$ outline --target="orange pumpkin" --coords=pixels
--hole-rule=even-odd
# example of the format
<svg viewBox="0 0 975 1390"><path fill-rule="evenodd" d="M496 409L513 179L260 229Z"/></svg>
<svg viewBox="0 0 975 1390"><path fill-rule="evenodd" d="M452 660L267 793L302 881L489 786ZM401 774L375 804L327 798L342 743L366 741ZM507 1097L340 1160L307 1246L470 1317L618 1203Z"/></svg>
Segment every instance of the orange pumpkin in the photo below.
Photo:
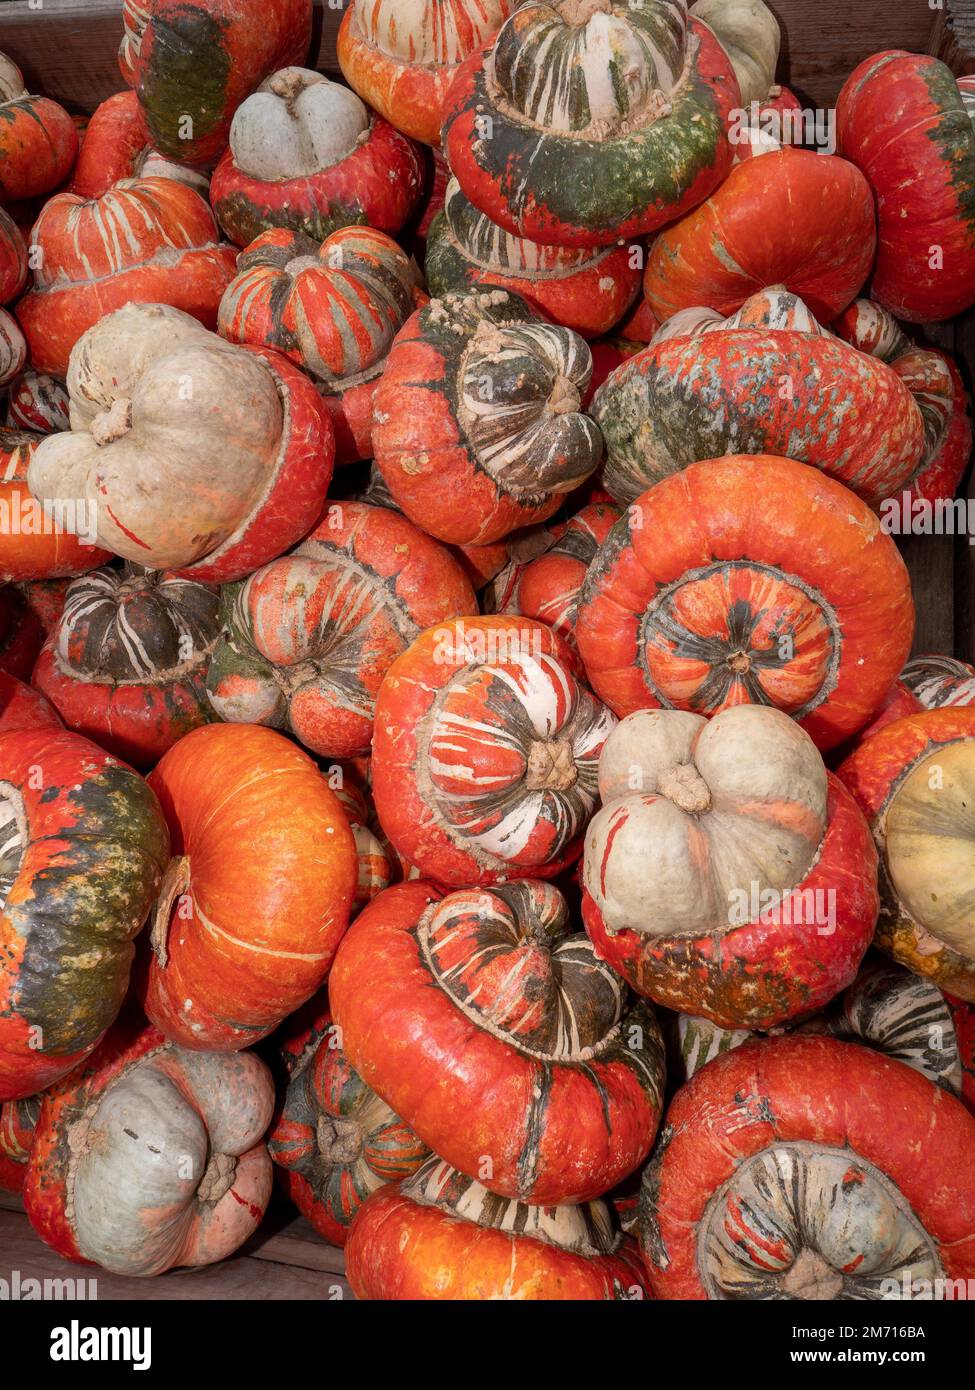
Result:
<svg viewBox="0 0 975 1390"><path fill-rule="evenodd" d="M565 1300L572 1301L640 1300L650 1295L634 1242L614 1229L608 1205L598 1200L584 1204L540 1207L500 1199L433 1156L411 1179L385 1187L368 1198L356 1218L346 1245L348 1276L357 1298L405 1301Z"/></svg>
<svg viewBox="0 0 975 1390"><path fill-rule="evenodd" d="M681 309L706 306L728 316L753 294L770 285L782 285L803 299L815 316L827 323L853 299L869 273L876 242L873 202L866 178L851 164L836 157L786 147L739 163L707 201L663 230L654 241L648 256L643 286L650 309L662 322Z"/></svg>
<svg viewBox="0 0 975 1390"><path fill-rule="evenodd" d="M347 7L337 40L338 61L347 82L368 104L404 133L435 147L440 145L442 116L447 91L460 63L489 40L516 7L520 0L390 0L356 0Z"/></svg>
<svg viewBox="0 0 975 1390"><path fill-rule="evenodd" d="M153 956L144 990L146 1014L167 1036L189 1048L236 1052L268 1034L323 984L348 921L357 878L356 847L344 811L311 759L280 734L257 725L208 725L191 732L170 749L149 778L171 829L174 856L165 875L152 929Z"/></svg>
<svg viewBox="0 0 975 1390"><path fill-rule="evenodd" d="M329 411L336 433L336 462L341 464L372 456L372 403L392 341L422 296L420 274L415 264L387 234L368 227L352 226L334 231L320 246L302 233L276 227L260 235L237 259L237 275L227 289L219 307L219 332L231 342L275 348L311 376Z"/></svg>
<svg viewBox="0 0 975 1390"><path fill-rule="evenodd" d="M174 1266L204 1266L230 1256L259 1226L272 1191L272 1168L263 1137L273 1109L274 1091L270 1071L256 1055L218 1056L190 1052L171 1043L152 1027L113 1029L94 1055L43 1096L24 1184L24 1203L35 1231L64 1258L132 1277L152 1277Z"/></svg>
<svg viewBox="0 0 975 1390"><path fill-rule="evenodd" d="M23 235L15 223L6 212L0 209L0 304L5 304L18 295L25 285L28 273L27 251Z"/></svg>
<svg viewBox="0 0 975 1390"><path fill-rule="evenodd" d="M9 99L0 100L0 199L7 203L38 197L57 187L68 175L78 151L78 134L72 117L54 101L24 92Z"/></svg>
<svg viewBox="0 0 975 1390"><path fill-rule="evenodd" d="M733 455L690 465L644 492L613 529L592 563L580 603L575 635L593 690L620 716L639 709L676 708L710 716L732 704L775 704L798 720L821 749L834 747L864 724L883 700L911 647L914 613L907 568L869 507L845 487L807 465L768 455Z"/></svg>
<svg viewBox="0 0 975 1390"><path fill-rule="evenodd" d="M86 538L61 528L54 517L47 515L28 489L27 478L29 464L41 436L24 431L0 429L0 582L76 577L111 559L109 552L95 546L90 535ZM88 530L83 518L78 527L83 534Z"/></svg>
<svg viewBox="0 0 975 1390"><path fill-rule="evenodd" d="M914 1069L865 1047L828 1038L780 1037L754 1041L708 1063L678 1092L667 1115L667 1137L644 1172L640 1204L640 1243L654 1296L672 1300L860 1300L965 1296L975 1277L975 1180L970 1159L975 1143L975 1121L961 1103ZM939 1278L957 1281L953 1296L933 1282Z"/></svg>

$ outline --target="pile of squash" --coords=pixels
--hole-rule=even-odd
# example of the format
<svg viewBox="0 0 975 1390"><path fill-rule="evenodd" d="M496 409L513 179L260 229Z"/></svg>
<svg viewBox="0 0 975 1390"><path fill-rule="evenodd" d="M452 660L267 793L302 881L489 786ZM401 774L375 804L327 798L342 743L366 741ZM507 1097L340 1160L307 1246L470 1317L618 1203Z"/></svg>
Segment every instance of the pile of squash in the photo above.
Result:
<svg viewBox="0 0 975 1390"><path fill-rule="evenodd" d="M0 58L0 461L0 1185L21 1192L32 1226L62 1256L135 1277L226 1259L255 1233L276 1186L345 1257L355 1295L375 1299L860 1299L964 1296L975 1278L975 673L946 654L911 660L915 607L891 519L950 507L972 453L969 402L957 364L917 328L975 305L975 86L930 57L885 51L852 72L838 100L834 154L790 142L800 101L774 80L781 35L763 0L353 0L337 44L345 85L308 68L312 0L143 0L125 5L121 90L84 121L25 89L14 63Z"/></svg>

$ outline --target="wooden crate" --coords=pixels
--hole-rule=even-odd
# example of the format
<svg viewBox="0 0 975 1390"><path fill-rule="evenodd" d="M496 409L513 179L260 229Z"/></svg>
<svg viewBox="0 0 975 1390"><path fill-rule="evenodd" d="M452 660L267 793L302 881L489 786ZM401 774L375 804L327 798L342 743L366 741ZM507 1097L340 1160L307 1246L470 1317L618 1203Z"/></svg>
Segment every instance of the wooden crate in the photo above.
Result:
<svg viewBox="0 0 975 1390"><path fill-rule="evenodd" d="M911 4L888 0L767 0L782 26L783 42L779 75L809 106L831 107L848 73L863 59L878 50L896 48L937 54L958 75L975 73L975 0L914 0ZM276 1199L259 1233L232 1259L206 1270L170 1274L148 1282L97 1273L101 1298L175 1299L322 1299L351 1297L341 1252L318 1238L307 1223ZM0 0L0 48L22 67L31 90L40 90L74 110L89 111L123 85L115 61L122 28L122 0ZM975 548L964 538L916 536L900 543L911 573L917 609L916 651L952 653L975 662ZM0 1279L17 1267L23 1276L65 1278L72 1268L40 1243L31 1230L19 1202L0 1193ZM960 357L970 390L975 379L975 309L960 319L919 329L917 337ZM335 39L342 16L341 0L315 0L315 29L309 65L336 76ZM971 472L962 491L975 503Z"/></svg>

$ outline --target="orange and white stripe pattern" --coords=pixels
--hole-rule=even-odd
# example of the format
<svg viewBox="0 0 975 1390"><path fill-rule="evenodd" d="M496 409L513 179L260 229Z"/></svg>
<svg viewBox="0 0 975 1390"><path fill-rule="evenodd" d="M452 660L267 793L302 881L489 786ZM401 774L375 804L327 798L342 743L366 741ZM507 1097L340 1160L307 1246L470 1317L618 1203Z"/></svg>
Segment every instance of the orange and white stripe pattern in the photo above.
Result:
<svg viewBox="0 0 975 1390"><path fill-rule="evenodd" d="M36 289L65 288L65 282L93 282L171 256L177 274L179 253L215 246L220 240L211 209L193 189L169 179L150 178L139 180L123 180L99 198L88 200L67 192L49 200L34 227L33 240L40 253L35 279Z"/></svg>

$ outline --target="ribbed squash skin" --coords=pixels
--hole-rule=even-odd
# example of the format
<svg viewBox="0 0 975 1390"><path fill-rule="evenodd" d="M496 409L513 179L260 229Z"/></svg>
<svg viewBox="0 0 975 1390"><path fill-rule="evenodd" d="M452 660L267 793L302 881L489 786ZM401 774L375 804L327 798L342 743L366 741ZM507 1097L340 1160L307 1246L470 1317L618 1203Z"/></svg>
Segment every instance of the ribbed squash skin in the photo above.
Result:
<svg viewBox="0 0 975 1390"><path fill-rule="evenodd" d="M870 270L877 238L869 183L854 165L841 158L786 147L740 163L708 200L658 234L648 254L643 286L650 309L662 322L681 309L704 305L727 316L752 295L770 285L782 285L801 298L816 317L826 324L856 296Z"/></svg>
<svg viewBox="0 0 975 1390"><path fill-rule="evenodd" d="M894 545L868 508L841 484L791 460L766 456L731 456L693 464L645 492L616 525L594 560L583 590L575 636L593 689L621 717L639 708L682 708L708 715L735 703L772 703L794 715L821 749L835 746L867 722L897 676L910 647L914 618L908 573Z"/></svg>
<svg viewBox="0 0 975 1390"><path fill-rule="evenodd" d="M840 1229L841 1206L864 1180L864 1163L886 1178L931 1243L948 1278L971 1280L975 1271L975 1185L968 1156L975 1141L975 1121L960 1102L913 1069L859 1045L824 1038L784 1037L752 1042L706 1064L674 1098L656 1156L645 1171L640 1203L640 1242L653 1294L660 1299L704 1300L710 1297L697 1244L712 1199L748 1160L769 1149L799 1144L810 1163L828 1149L846 1156L849 1187L839 1181L817 1209L807 1242ZM742 1261L755 1285L772 1290L789 1271L798 1253L749 1206L732 1219ZM866 1263L850 1227L849 1268L831 1273L832 1291L821 1291L816 1297L870 1298L871 1268ZM763 1297L746 1289L739 1297Z"/></svg>
<svg viewBox="0 0 975 1390"><path fill-rule="evenodd" d="M499 1195L544 1206L593 1200L641 1163L655 1135L661 1098L664 1054L652 1008L640 1000L634 1005L616 977L594 957L588 941L523 913L525 900L561 894L536 880L527 880L496 893L465 890L445 896L429 882L416 881L389 888L358 916L340 949L330 983L330 999L347 1058L361 1076L436 1153L471 1178L479 1175ZM559 1034L557 1016L573 1021L574 1028ZM485 1177L482 1156L491 1158L490 1174Z"/></svg>
<svg viewBox="0 0 975 1390"><path fill-rule="evenodd" d="M975 959L935 936L909 911L896 890L889 869L886 832L887 815L902 783L916 766L929 757L936 769L938 752L975 739L975 707L949 706L910 714L883 727L871 737L861 742L839 768L839 775L850 790L870 823L881 857L881 909L877 929L876 944L901 963L963 1000L975 1002ZM943 823L938 816L936 791L931 791L935 801L927 807L927 825L932 835L951 833L965 838L968 833L963 811L955 809ZM946 877L945 890L965 894L968 880L954 871Z"/></svg>
<svg viewBox="0 0 975 1390"><path fill-rule="evenodd" d="M740 102L738 83L725 51L707 27L690 20L687 40L693 51L685 82L674 92L671 113L614 138L570 137L523 118L518 112L508 113L492 91L486 67L494 45L474 54L459 69L446 100L443 133L449 165L469 200L505 230L540 243L564 246L598 246L649 233L699 203L722 181L731 165L732 153L725 131L728 112ZM516 11L499 38L511 27L513 33L532 16ZM652 0L637 0L636 9L653 10ZM489 138L483 138L485 119L491 122ZM613 6L625 15L625 5Z"/></svg>

